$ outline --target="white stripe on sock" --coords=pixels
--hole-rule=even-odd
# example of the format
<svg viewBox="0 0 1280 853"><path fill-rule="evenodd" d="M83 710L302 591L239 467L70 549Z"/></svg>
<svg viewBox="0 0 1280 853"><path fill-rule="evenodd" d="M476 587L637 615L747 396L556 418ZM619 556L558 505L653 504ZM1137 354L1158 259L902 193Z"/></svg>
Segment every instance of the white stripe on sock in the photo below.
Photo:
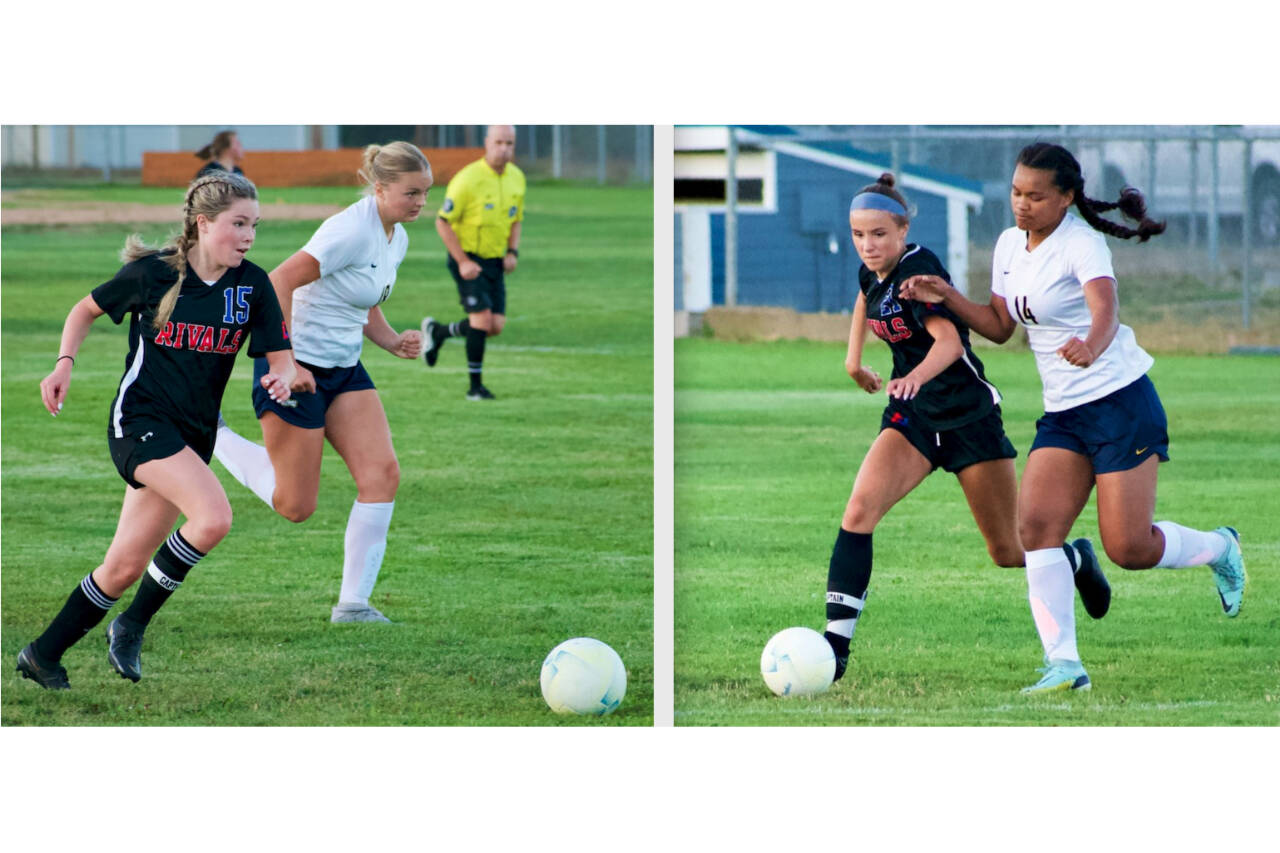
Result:
<svg viewBox="0 0 1280 853"><path fill-rule="evenodd" d="M91 573L83 579L80 585L82 591L89 600L95 605L104 610L109 610L119 600L110 598L100 591L92 579Z"/></svg>

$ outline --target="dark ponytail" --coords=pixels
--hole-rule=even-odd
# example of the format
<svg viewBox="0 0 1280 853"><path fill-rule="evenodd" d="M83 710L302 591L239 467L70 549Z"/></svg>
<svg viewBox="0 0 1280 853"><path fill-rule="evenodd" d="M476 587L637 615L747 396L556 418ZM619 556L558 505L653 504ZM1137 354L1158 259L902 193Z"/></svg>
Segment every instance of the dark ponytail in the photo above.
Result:
<svg viewBox="0 0 1280 853"><path fill-rule="evenodd" d="M1053 184L1063 192L1074 192L1074 204L1086 222L1097 231L1123 239L1138 237L1139 243L1165 231L1166 222L1147 219L1145 201L1140 191L1132 187L1125 187L1116 202L1107 202L1088 198L1084 191L1084 181L1079 163L1069 151L1060 145L1038 142L1027 146L1018 154L1017 163L1026 167L1053 172ZM1100 213L1117 209L1127 218L1138 223L1138 227L1134 229L1103 218Z"/></svg>

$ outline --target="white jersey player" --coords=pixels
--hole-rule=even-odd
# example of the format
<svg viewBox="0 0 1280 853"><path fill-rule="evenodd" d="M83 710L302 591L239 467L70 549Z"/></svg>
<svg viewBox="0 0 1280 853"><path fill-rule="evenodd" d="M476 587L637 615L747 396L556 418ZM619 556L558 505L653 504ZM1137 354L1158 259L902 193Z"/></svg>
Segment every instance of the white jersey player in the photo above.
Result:
<svg viewBox="0 0 1280 853"><path fill-rule="evenodd" d="M942 303L975 331L999 343L1008 340L1017 325L1025 326L1043 383L1045 410L1024 470L1019 495L1019 531L1025 550L1030 606L1046 659L1043 678L1023 691L1030 693L1091 687L1076 644L1071 570L1061 545L1096 484L1099 532L1110 560L1127 569L1210 566L1225 615L1236 616L1242 603L1245 573L1237 531L1225 525L1207 533L1166 521L1153 522L1158 463L1168 460L1167 422L1161 402L1146 372L1154 361L1137 343L1131 329L1118 323L1117 285L1103 234L1144 242L1165 227L1148 219L1140 192L1127 188L1116 203L1087 198L1078 161L1063 146L1037 142L1021 150L1012 180L1011 204L1017 226L1002 233L993 256L991 304L979 306L927 276L903 282L903 297ZM1117 208L1140 225L1135 230L1102 218L1099 213ZM1074 204L1080 219L1067 211Z"/></svg>
<svg viewBox="0 0 1280 853"><path fill-rule="evenodd" d="M326 220L305 246L269 274L291 332L298 369L290 405L281 405L264 394L253 394L254 408L263 430L265 448L238 435L222 423L219 427L215 454L230 473L283 516L296 523L306 519L316 510L323 445L326 438L344 460L358 487L344 538L344 562L339 599L330 616L333 622L390 622L369 600L382 563L400 471L385 413L373 382L359 360L365 337L400 358L417 359L423 351L420 330L395 332L379 307L390 295L409 242L401 223L417 220L433 180L429 162L417 147L403 141L366 148L361 176L370 183L371 195Z"/></svg>

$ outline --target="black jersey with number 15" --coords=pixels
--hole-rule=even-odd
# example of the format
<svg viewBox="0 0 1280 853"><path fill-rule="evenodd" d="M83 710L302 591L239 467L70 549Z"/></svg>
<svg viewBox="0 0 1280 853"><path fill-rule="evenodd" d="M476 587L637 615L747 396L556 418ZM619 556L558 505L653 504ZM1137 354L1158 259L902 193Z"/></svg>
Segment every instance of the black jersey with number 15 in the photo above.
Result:
<svg viewBox="0 0 1280 853"><path fill-rule="evenodd" d="M985 378L982 364L970 348L968 327L943 306L898 298L900 283L915 275L936 275L950 283L949 275L936 256L924 246L909 243L895 269L882 281L863 264L859 271L859 283L866 302L868 329L889 344L894 362L892 378L902 378L923 361L935 341L925 328L925 318L931 315L942 317L956 325L963 348L963 355L935 378L924 385L917 396L906 404L915 410L922 423L934 430L953 429L977 421L989 413L1000 400L999 392Z"/></svg>
<svg viewBox="0 0 1280 853"><path fill-rule="evenodd" d="M124 265L112 279L92 290L92 300L118 324L131 314L125 373L111 408L109 433L118 438L128 434L130 420L160 420L174 424L184 434L207 435L215 429L222 396L242 345L248 340L251 357L291 348L277 298L265 271L247 260L225 272L216 283L208 284L189 271L169 320L161 330L154 329L154 315L165 292L175 283L178 274L159 255L154 253Z"/></svg>

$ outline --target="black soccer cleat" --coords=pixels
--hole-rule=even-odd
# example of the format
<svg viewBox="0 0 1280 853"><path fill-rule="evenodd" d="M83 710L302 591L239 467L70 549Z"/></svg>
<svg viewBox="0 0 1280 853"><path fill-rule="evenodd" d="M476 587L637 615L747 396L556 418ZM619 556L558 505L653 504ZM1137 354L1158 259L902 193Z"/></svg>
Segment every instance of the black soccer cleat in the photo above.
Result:
<svg viewBox="0 0 1280 853"><path fill-rule="evenodd" d="M423 355L427 366L432 367L437 363L440 349L445 339L437 335L439 324L431 317L425 317L420 326L423 338Z"/></svg>
<svg viewBox="0 0 1280 853"><path fill-rule="evenodd" d="M128 627L122 617L118 617L107 626L106 633L109 643L108 658L111 665L121 676L137 683L141 678L140 652L145 629Z"/></svg>
<svg viewBox="0 0 1280 853"><path fill-rule="evenodd" d="M1085 610L1094 619L1101 619L1108 612L1111 599L1111 589L1097 559L1091 541L1086 538L1079 538L1070 543L1080 556L1080 564L1074 573L1074 582Z"/></svg>
<svg viewBox="0 0 1280 853"><path fill-rule="evenodd" d="M65 668L56 662L52 663L43 660L37 651L34 642L25 647L19 654L17 658L17 670L25 678L33 680L43 688L48 689L71 689Z"/></svg>
<svg viewBox="0 0 1280 853"><path fill-rule="evenodd" d="M479 385L470 389L466 395L466 400L493 400L497 398L483 385Z"/></svg>
<svg viewBox="0 0 1280 853"><path fill-rule="evenodd" d="M832 647L835 658L835 670L833 682L839 681L847 669L849 654L850 639L828 631L822 635Z"/></svg>

